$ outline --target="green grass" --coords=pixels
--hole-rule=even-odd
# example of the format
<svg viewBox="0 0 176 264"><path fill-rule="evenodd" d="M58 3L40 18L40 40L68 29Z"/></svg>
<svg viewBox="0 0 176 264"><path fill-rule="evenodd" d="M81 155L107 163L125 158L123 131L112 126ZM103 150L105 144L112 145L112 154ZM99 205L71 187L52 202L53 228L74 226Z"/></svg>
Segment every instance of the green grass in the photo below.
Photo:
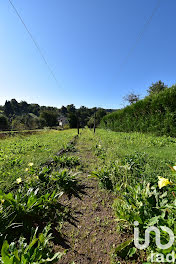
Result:
<svg viewBox="0 0 176 264"><path fill-rule="evenodd" d="M114 202L113 207L115 213L119 231L127 232L133 236L134 221L138 221L140 225L141 234L145 234L146 227L153 225L158 226L168 226L175 234L174 229L176 206L176 170L171 166L176 165L176 139L164 136L160 137L148 134L136 133L121 133L98 129L95 135L88 130L84 133L84 137L90 145L95 154L99 159L99 168L91 174L99 179L101 188L111 190L117 197ZM115 260L113 263L119 263L119 257L123 258L128 261L131 257L135 261L136 248L134 246L132 239L118 246L112 255ZM154 237L152 236L150 246L145 253L137 252L139 258L146 260L145 256L150 254L151 250L158 253ZM158 176L160 176L160 181L171 178L172 182L162 186L158 184L159 180ZM162 233L161 238L162 243L166 245L167 239ZM176 250L176 242L168 251L169 253ZM167 252L160 251L164 254ZM151 263L149 259L147 263Z"/></svg>
<svg viewBox="0 0 176 264"><path fill-rule="evenodd" d="M25 136L20 135L16 136L12 136L5 139L0 140L0 189L7 190L11 185L17 178L22 178L22 179L26 177L28 173L25 168L29 168L29 163L33 163L34 169L39 167L40 165L48 160L62 148L66 147L69 141L71 141L76 134L76 130L66 130L64 131L48 131L33 135Z"/></svg>
<svg viewBox="0 0 176 264"><path fill-rule="evenodd" d="M176 161L176 139L169 137L164 136L160 137L155 136L136 132L130 133L116 132L100 129L98 129L95 138L100 145L105 149L108 159L120 158L127 154L133 154L136 152L144 152L154 157L165 160Z"/></svg>

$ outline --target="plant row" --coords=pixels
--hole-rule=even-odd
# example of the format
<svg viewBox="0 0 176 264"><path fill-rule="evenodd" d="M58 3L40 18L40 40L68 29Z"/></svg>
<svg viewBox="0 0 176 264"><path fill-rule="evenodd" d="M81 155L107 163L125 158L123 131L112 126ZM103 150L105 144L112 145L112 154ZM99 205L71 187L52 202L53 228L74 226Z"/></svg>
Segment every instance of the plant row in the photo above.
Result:
<svg viewBox="0 0 176 264"><path fill-rule="evenodd" d="M62 205L62 196L64 193L69 196L78 194L80 188L78 180L76 179L77 169L80 164L79 159L75 156L69 156L63 155L59 156L54 156L49 165L45 165L35 168L31 161L26 169L27 175L25 179L17 178L10 190L6 192L0 191L0 236L1 258L1 263L11 264L46 263L53 263L59 260L64 253L54 253L53 248L53 239L60 243L59 239L61 236L61 229L64 221L70 221L72 217L71 213L67 207ZM68 150L75 148L69 144L68 146Z"/></svg>

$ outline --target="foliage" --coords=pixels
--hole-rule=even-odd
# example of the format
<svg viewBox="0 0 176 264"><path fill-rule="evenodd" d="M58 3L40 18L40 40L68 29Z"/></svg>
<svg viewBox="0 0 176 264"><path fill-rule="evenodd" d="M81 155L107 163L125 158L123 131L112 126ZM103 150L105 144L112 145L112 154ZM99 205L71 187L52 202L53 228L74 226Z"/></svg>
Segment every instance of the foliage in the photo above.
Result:
<svg viewBox="0 0 176 264"><path fill-rule="evenodd" d="M76 134L75 130L56 131L48 131L33 135L25 136L15 136L9 137L0 141L0 189L8 190L13 184L16 179L20 177L23 179L29 177L31 169L35 169L40 168L41 164L45 163L48 159L52 158L55 153L60 149L70 147L68 148L73 148L73 145L68 144L73 138ZM34 166L28 166L32 162Z"/></svg>
<svg viewBox="0 0 176 264"><path fill-rule="evenodd" d="M20 237L20 238L17 242L13 242L9 245L7 241L8 240L5 240L2 246L1 253L1 257L0 259L2 264L22 264L38 263L36 264L43 263L54 263L58 261L62 256L64 254L57 252L59 253L54 254L50 248L50 246L51 234L49 233L50 229L50 226L46 226L43 231L43 232L38 235L38 238L37 235L38 227L35 231L33 235L30 240L29 244L27 243L25 238L24 237Z"/></svg>
<svg viewBox="0 0 176 264"><path fill-rule="evenodd" d="M61 156L54 156L53 160L54 160L55 163L61 167L68 167L70 168L75 167L79 165L80 165L80 161L78 157L76 156L69 156L63 155Z"/></svg>
<svg viewBox="0 0 176 264"><path fill-rule="evenodd" d="M8 120L4 115L0 115L0 130L8 130L9 126Z"/></svg>
<svg viewBox="0 0 176 264"><path fill-rule="evenodd" d="M165 91L163 90L167 89L167 85L163 84L165 83L161 81L161 80L157 81L159 82L153 83L152 84L147 91L149 95L151 95L159 93L162 91Z"/></svg>
<svg viewBox="0 0 176 264"><path fill-rule="evenodd" d="M42 111L40 114L41 119L45 120L46 126L50 127L55 126L57 126L58 121L57 120L57 115L58 117L57 113L56 113L52 111Z"/></svg>
<svg viewBox="0 0 176 264"><path fill-rule="evenodd" d="M70 195L71 194L75 194L77 192L78 188L78 182L76 178L74 173L73 175L66 169L63 170L58 172L53 172L53 173L51 177L51 181L53 181L54 185L57 186L66 193Z"/></svg>
<svg viewBox="0 0 176 264"><path fill-rule="evenodd" d="M69 128L77 128L78 124L82 128L86 126L91 117L97 112L97 123L99 124L101 118L105 115L107 111L111 111L110 109L106 111L105 109L99 108L93 107L95 108L89 108L82 106L78 109L72 104L66 106L63 106L59 109L55 107L40 106L37 104L29 104L24 101L19 102L15 99L11 99L13 100L6 101L4 106L0 106L1 113L8 118L9 125L8 129L23 130L43 128L43 127L48 126L48 127L57 126L59 118L65 118L69 123Z"/></svg>
<svg viewBox="0 0 176 264"><path fill-rule="evenodd" d="M168 136L158 137L153 135L138 133L117 133L105 130L97 130L94 138L88 130L85 136L86 139L90 138L92 143L102 147L99 148L106 153L103 160L103 165L101 162L101 155L98 163L100 168L94 174L99 179L101 187L107 188L107 182L111 182L111 188L116 196L113 206L116 215L117 227L120 232L128 234L129 239L117 246L112 255L114 262L118 264L119 256L127 261L135 261L140 256L140 261L146 261L146 255L149 256L147 263L150 263L150 256L151 251L166 254L176 251L176 243L170 248L166 250L161 250L156 247L155 237L154 233L151 233L151 241L150 246L146 252L141 252L134 247L133 234L134 221L138 221L140 231L141 245L144 241L144 236L146 228L150 226L155 226L159 228L163 226L169 227L176 235L174 226L176 221L176 189L175 178L176 174L175 157L175 148L176 140ZM168 237L166 233L161 230L161 243L165 245L168 241Z"/></svg>
<svg viewBox="0 0 176 264"><path fill-rule="evenodd" d="M94 125L94 121L96 126L98 126L100 123L101 119L105 116L106 116L107 113L106 110L100 108L100 109L97 110L95 114L91 116L87 124L91 129Z"/></svg>
<svg viewBox="0 0 176 264"><path fill-rule="evenodd" d="M108 168L103 168L97 171L93 171L92 174L94 176L98 178L100 182L100 186L108 190L112 190L113 188L113 186L112 181L110 176L110 172Z"/></svg>
<svg viewBox="0 0 176 264"><path fill-rule="evenodd" d="M166 135L175 136L176 132L176 111L175 107L176 95L176 85L172 86L172 87L158 93L155 93L151 96L146 97L145 99L141 100L136 103L108 115L103 118L101 125L103 128L107 128L115 131L126 132L138 131L143 132L150 132L155 133L158 135Z"/></svg>
<svg viewBox="0 0 176 264"><path fill-rule="evenodd" d="M127 103L132 104L138 102L140 100L139 95L135 94L133 92L129 94L128 94L122 98L124 99L122 100L129 102Z"/></svg>
<svg viewBox="0 0 176 264"><path fill-rule="evenodd" d="M53 223L57 220L62 220L61 206L58 201L58 197L62 196L62 192L56 191L57 190L51 192L47 189L42 195L41 192L40 187L36 188L30 188L25 183L23 187L22 184L14 193L10 192L7 194L1 191L0 194L1 207L0 216L0 241L2 244L2 241L5 237L12 241L19 233L27 236L31 233L31 228L37 225L42 225L45 223Z"/></svg>

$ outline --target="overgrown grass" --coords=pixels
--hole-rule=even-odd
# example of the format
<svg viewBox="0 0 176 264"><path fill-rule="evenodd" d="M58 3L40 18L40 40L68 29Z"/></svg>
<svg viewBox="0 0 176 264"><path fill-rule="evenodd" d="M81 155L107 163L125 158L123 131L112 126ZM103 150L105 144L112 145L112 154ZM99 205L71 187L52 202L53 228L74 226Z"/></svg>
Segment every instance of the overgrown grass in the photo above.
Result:
<svg viewBox="0 0 176 264"><path fill-rule="evenodd" d="M53 247L50 242L52 234L57 241L59 240L61 229L63 223L72 219L69 208L61 204L60 199L64 193L69 196L78 194L81 189L74 171L80 163L78 157L74 156L61 155L60 149L64 148L65 152L70 151L74 151L74 143L70 143L76 133L73 129L61 132L53 131L46 134L37 135L28 137L19 137L11 138L1 141L1 155L1 164L5 167L1 167L4 173L4 190L1 185L0 196L0 244L1 252L0 261L3 263L11 263L16 264L24 263L28 264L33 263L55 263L64 253L58 253L54 254ZM54 156L55 152L59 152L61 156ZM8 154L11 159L6 159ZM5 177L7 174L10 177Z"/></svg>
<svg viewBox="0 0 176 264"><path fill-rule="evenodd" d="M66 130L64 131L50 131L44 132L40 134L25 136L17 136L9 137L0 141L0 189L4 189L8 190L13 182L18 178L21 177L22 179L26 177L27 173L26 169L29 168L29 164L33 162L33 168L38 168L41 164L45 162L49 159L62 148L66 147L67 143L76 135L76 130Z"/></svg>
<svg viewBox="0 0 176 264"><path fill-rule="evenodd" d="M134 221L138 221L140 226L141 234L144 234L147 227L155 225L156 227L163 226L167 226L175 233L174 225L176 220L175 216L176 208L176 166L176 139L164 136L162 137L139 133L118 133L106 130L98 129L95 135L90 131L86 131L84 137L90 144L94 153L99 159L99 168L91 173L98 178L100 182L100 186L106 189L113 191L117 196L113 206L119 230L122 230L132 236L133 234ZM157 248L155 242L155 236L152 234L150 246L145 253L141 253L134 248L133 237L116 248L113 255L113 263L118 263L119 257L123 258L128 262L130 258L134 260L138 258L146 260L146 257L151 251L163 253L165 255L172 252L172 250L176 250L176 243L170 248L164 251ZM162 244L166 244L168 239L165 233L161 232L161 238ZM151 263L149 258L147 263Z"/></svg>

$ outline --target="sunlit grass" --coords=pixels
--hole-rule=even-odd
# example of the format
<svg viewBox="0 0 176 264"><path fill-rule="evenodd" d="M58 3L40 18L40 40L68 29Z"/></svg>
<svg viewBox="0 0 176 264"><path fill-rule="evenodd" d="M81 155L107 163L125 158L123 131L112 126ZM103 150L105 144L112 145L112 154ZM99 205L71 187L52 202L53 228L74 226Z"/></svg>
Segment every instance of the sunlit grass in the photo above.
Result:
<svg viewBox="0 0 176 264"><path fill-rule="evenodd" d="M33 163L34 168L40 166L40 164L45 162L49 159L62 148L66 146L69 141L76 135L76 130L67 130L63 131L49 131L38 134L26 136L19 136L21 135L9 137L0 141L0 188L2 189L11 185L12 182L19 177L24 178L27 174L27 169L30 163Z"/></svg>

